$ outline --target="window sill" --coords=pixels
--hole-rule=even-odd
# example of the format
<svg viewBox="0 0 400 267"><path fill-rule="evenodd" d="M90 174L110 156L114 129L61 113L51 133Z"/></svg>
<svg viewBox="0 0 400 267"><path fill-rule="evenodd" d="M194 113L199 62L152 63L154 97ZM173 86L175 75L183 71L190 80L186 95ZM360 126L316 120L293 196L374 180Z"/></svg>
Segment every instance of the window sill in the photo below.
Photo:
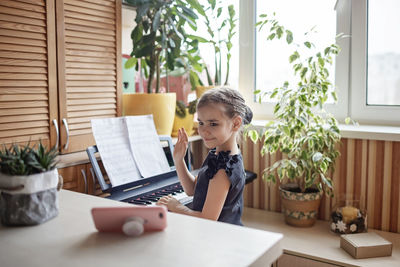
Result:
<svg viewBox="0 0 400 267"><path fill-rule="evenodd" d="M400 127L388 126L364 125L360 125L358 126L341 124L339 126L343 138L362 139L374 140L391 141L400 141ZM251 124L257 128L263 128L267 124L268 120L254 120Z"/></svg>

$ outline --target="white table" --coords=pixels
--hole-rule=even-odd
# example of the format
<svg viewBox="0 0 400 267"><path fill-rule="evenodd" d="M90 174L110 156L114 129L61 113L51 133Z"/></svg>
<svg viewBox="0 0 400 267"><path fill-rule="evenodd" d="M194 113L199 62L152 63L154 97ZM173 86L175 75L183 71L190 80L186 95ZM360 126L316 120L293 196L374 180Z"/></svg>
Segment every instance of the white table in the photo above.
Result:
<svg viewBox="0 0 400 267"><path fill-rule="evenodd" d="M61 190L59 197L60 207L58 216L42 225L26 227L8 227L0 226L0 263L1 267L32 266L53 266L57 267L68 266L203 266L268 266L282 254L281 241L283 236L281 234L202 219L172 213L168 213L168 226L164 231L147 233L137 238L127 237L121 234L102 233L96 232L90 213L91 207L112 206L127 206L128 204L69 191Z"/></svg>

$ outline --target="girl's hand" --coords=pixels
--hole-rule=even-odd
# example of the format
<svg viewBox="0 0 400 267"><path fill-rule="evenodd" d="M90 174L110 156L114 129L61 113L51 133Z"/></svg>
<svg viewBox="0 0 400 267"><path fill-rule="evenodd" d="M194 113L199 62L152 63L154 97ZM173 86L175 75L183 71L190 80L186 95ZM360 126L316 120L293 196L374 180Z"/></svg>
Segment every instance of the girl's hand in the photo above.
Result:
<svg viewBox="0 0 400 267"><path fill-rule="evenodd" d="M170 195L166 196L165 196L159 199L156 204L159 205L165 205L168 209L169 211L173 212L177 212L178 208L177 207L181 205L182 205L178 200Z"/></svg>
<svg viewBox="0 0 400 267"><path fill-rule="evenodd" d="M182 128L178 130L178 139L176 144L174 148L173 157L175 164L183 160L186 153L186 151L188 147L188 136L184 128Z"/></svg>

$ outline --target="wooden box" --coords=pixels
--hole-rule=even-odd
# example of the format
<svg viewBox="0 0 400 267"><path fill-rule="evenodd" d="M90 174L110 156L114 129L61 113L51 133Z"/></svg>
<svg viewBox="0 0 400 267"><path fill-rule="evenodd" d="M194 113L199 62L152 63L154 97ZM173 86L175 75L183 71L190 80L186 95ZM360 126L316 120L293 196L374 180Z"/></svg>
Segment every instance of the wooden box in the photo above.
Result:
<svg viewBox="0 0 400 267"><path fill-rule="evenodd" d="M383 238L377 234L373 232L367 233L351 234L341 235L340 242L340 247L342 248L356 259L366 258L387 256L391 256L392 252L392 243Z"/></svg>

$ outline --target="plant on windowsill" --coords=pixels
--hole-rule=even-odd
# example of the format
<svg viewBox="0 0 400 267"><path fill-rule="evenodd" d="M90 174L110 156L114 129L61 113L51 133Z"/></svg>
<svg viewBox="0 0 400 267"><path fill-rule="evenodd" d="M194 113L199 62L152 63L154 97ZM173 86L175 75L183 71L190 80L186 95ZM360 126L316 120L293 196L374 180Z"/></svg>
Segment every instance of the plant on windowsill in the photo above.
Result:
<svg viewBox="0 0 400 267"><path fill-rule="evenodd" d="M123 94L123 115L135 115L152 114L158 134L163 135L170 135L172 130L175 111L176 93L169 93L168 73L176 68L177 60L182 54L181 47L186 35L184 28L186 22L195 29L197 16L192 10L193 5L197 3L197 0L185 1L161 0L127 0L126 3L136 8L136 25L132 31L131 36L133 46L130 59L126 62L125 67L127 68L135 66L137 71L144 74L147 79L147 94ZM167 94L156 94L160 92L160 80L163 69L167 78L166 85Z"/></svg>
<svg viewBox="0 0 400 267"><path fill-rule="evenodd" d="M164 68L167 76L169 71L173 71L176 66L176 59L181 56L181 47L185 37L185 32L184 27L186 23L195 29L197 16L191 9L196 1L177 1L167 0L163 1L155 0L127 0L126 2L136 8L136 17L135 19L136 25L131 34L133 46L130 59L126 63L125 67L129 68L135 66L137 70L141 68L148 79L147 86L147 93L153 93L153 83L155 78L154 92L158 94L160 87L161 70Z"/></svg>
<svg viewBox="0 0 400 267"><path fill-rule="evenodd" d="M285 215L285 221L289 224L297 226L309 226L314 225L323 190L329 196L333 196L333 186L332 175L334 171L335 161L340 154L338 146L341 136L337 121L332 114L325 111L324 105L328 98L329 94L337 101L336 93L329 79L328 65L332 64L332 58L340 52L337 44L331 44L321 52L312 50L316 46L307 40L301 45L311 50L313 54L305 58L296 50L290 55L289 59L297 79L297 84L290 84L286 81L282 86L274 89L269 97L277 101L274 110L275 120L270 123L263 134L259 135L256 130L249 130L245 133L254 141L262 140L261 154L281 152L286 157L274 163L263 171L263 178L267 181L276 182L279 178L281 198ZM294 45L292 32L281 26L275 18L269 19L265 14L260 16L263 20L257 23L259 29L270 26L268 40L281 39L285 37L286 41L289 45ZM301 200L308 207L296 209ZM266 93L257 92L260 100Z"/></svg>
<svg viewBox="0 0 400 267"><path fill-rule="evenodd" d="M223 1L207 0L205 6L200 5L195 7L200 18L203 18L203 22L207 29L208 36L204 37L195 35L189 35L188 38L196 42L204 43L210 45L214 52L214 67L215 71L213 80L207 65L199 54L195 54L196 60L201 60L201 66L205 69L207 80L207 85L199 77L203 69L198 68L190 71L190 80L193 88L196 88L197 98L199 98L204 91L217 86L223 85L227 85L229 80L230 66L232 43L232 37L236 34L235 30L236 26L237 18L235 17L236 13L233 5L229 5L225 10ZM226 67L225 70L225 80L223 77L223 66L224 62ZM226 39L222 37L226 35Z"/></svg>
<svg viewBox="0 0 400 267"><path fill-rule="evenodd" d="M56 158L58 154L56 147L48 150L40 141L37 149L28 144L21 147L16 144L12 144L9 149L4 145L2 150L0 150L0 188L1 192L0 199L0 215L2 224L7 225L33 225L42 223L53 218L58 215L58 196L57 189L60 189L62 181L58 174L56 167Z"/></svg>
<svg viewBox="0 0 400 267"><path fill-rule="evenodd" d="M182 128L184 128L188 135L191 136L194 132L193 128L194 124L194 114L196 111L197 99L192 101L186 106L185 105L183 101L177 101L176 103L176 107L174 125L173 130L171 135L175 138L178 134L178 130Z"/></svg>

